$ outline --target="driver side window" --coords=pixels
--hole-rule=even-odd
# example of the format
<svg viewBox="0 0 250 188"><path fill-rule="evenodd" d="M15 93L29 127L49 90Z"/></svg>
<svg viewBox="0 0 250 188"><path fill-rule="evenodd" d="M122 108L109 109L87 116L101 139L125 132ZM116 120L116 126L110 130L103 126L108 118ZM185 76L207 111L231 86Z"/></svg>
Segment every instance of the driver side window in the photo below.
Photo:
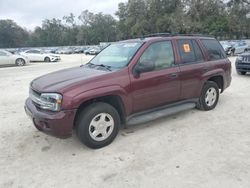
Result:
<svg viewBox="0 0 250 188"><path fill-rule="evenodd" d="M174 65L174 54L172 45L171 41L160 41L162 42L157 42L152 44L145 50L140 59L138 63L139 66L145 66L150 65L154 67L151 71L160 70L168 68Z"/></svg>

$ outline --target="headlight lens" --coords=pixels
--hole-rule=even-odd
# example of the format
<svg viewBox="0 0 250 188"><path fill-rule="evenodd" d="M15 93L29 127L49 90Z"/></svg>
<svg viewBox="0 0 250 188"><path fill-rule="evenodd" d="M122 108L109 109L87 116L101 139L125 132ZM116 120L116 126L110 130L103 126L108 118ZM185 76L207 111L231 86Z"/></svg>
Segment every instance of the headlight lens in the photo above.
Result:
<svg viewBox="0 0 250 188"><path fill-rule="evenodd" d="M62 97L60 94L52 93L42 93L40 97L40 101L41 100L43 104L40 107L44 109L52 110L53 111L59 111L61 109Z"/></svg>
<svg viewBox="0 0 250 188"><path fill-rule="evenodd" d="M242 56L238 56L237 59L237 61L242 61L243 59L243 57Z"/></svg>
<svg viewBox="0 0 250 188"><path fill-rule="evenodd" d="M31 93L30 92L30 96L33 101L34 102L39 105L40 108L43 109L54 111L60 111L62 102L62 95L61 95L57 93L42 93L40 96L34 95Z"/></svg>

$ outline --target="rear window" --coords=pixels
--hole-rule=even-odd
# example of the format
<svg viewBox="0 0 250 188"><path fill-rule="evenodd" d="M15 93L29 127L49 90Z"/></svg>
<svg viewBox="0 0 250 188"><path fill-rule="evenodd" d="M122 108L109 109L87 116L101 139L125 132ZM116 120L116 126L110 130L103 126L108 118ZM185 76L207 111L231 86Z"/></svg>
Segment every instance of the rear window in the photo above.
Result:
<svg viewBox="0 0 250 188"><path fill-rule="evenodd" d="M226 58L226 56L224 50L217 40L211 39L201 39L201 41L206 49L208 53L209 57L209 60L217 60Z"/></svg>

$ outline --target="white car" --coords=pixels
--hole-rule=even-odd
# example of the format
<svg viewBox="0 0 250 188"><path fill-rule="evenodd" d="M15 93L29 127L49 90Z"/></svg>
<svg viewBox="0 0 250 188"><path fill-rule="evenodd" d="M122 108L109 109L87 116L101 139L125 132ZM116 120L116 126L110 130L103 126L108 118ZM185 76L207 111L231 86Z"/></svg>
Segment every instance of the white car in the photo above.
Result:
<svg viewBox="0 0 250 188"><path fill-rule="evenodd" d="M248 51L249 49L249 48L248 44L244 41L239 41L237 42L232 42L233 47L235 48L235 52L233 53L237 54L240 54Z"/></svg>
<svg viewBox="0 0 250 188"><path fill-rule="evenodd" d="M48 53L44 53L40 50L32 49L31 50L27 50L23 52L21 52L21 56L22 55L26 57L31 61L38 61L51 62L55 62L60 60L60 56L58 55Z"/></svg>
<svg viewBox="0 0 250 188"><path fill-rule="evenodd" d="M0 50L0 65L6 65L11 64L19 66L23 66L28 63L29 63L29 59L28 59L25 57L20 55L14 54L11 53L5 50Z"/></svg>

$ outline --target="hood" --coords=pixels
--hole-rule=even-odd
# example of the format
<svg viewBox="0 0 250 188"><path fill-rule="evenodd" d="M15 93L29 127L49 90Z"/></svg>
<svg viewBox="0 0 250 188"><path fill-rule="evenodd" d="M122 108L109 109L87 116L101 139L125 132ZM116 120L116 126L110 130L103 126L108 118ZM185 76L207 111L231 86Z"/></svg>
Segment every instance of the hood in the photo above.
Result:
<svg viewBox="0 0 250 188"><path fill-rule="evenodd" d="M51 73L48 74L37 78L31 82L31 87L35 90L41 92L59 92L79 82L85 81L92 78L108 73L107 71L92 69L84 67L74 67L76 68L71 68Z"/></svg>

